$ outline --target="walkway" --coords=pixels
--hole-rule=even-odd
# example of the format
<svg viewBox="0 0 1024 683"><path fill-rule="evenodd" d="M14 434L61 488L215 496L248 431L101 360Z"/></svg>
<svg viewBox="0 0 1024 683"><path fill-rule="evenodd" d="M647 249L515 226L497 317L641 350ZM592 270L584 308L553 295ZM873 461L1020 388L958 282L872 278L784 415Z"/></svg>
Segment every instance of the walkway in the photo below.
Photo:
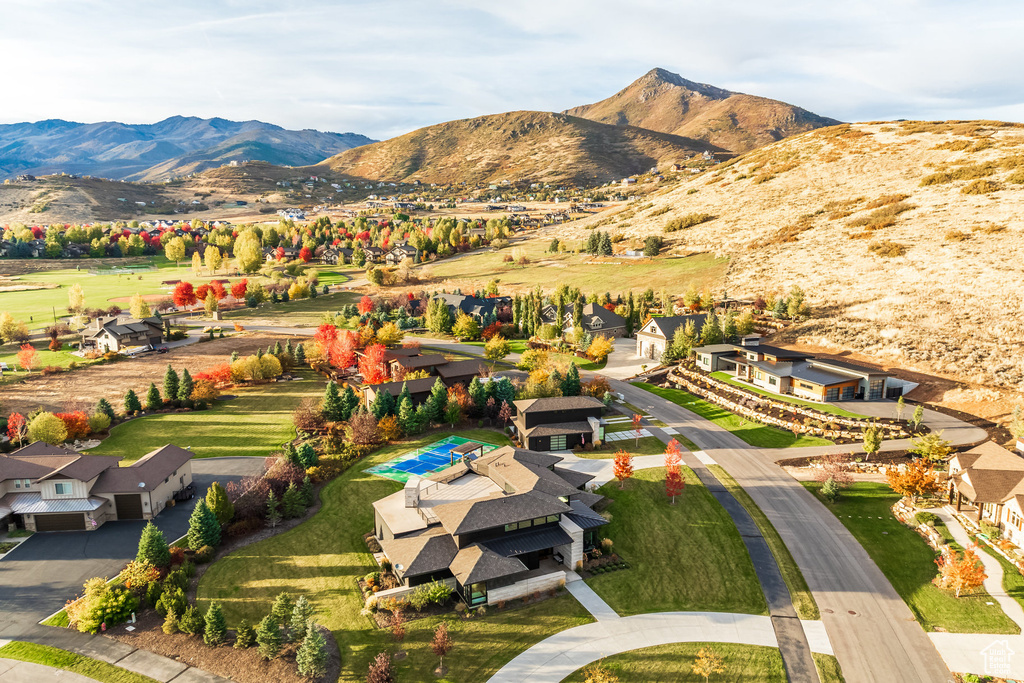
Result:
<svg viewBox="0 0 1024 683"><path fill-rule="evenodd" d="M607 621L621 618L593 589L582 580L567 582L566 586L568 590L591 614L597 621Z"/></svg>

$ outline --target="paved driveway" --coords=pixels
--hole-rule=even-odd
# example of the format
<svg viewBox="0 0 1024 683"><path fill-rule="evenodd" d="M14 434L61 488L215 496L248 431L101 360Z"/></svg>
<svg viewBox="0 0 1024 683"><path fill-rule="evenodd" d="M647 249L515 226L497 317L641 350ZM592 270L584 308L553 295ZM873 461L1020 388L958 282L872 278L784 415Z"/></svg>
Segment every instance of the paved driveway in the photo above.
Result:
<svg viewBox="0 0 1024 683"><path fill-rule="evenodd" d="M139 536L146 522L134 520L107 523L95 531L45 533L33 535L0 563L0 638L14 639L35 630L36 623L61 608L67 599L80 592L84 581L95 576L113 577L136 554ZM198 494L204 493L213 480L225 484L262 471L263 458L214 458L193 460L193 479ZM154 521L170 543L187 532L189 517L199 495L196 499L164 510Z"/></svg>

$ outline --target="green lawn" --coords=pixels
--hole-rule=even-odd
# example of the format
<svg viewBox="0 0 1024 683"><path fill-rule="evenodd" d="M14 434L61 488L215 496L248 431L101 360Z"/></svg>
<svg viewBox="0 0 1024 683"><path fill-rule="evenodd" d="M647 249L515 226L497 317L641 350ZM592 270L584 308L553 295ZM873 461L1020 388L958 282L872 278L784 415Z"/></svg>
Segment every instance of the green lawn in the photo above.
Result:
<svg viewBox="0 0 1024 683"><path fill-rule="evenodd" d="M701 648L710 648L722 658L725 672L711 676L711 680L717 683L785 683L787 679L781 655L777 648L758 646L722 643L679 643L639 649L607 657L600 664L615 674L620 683L704 683L704 677L693 674L692 667ZM585 667L564 679L563 683L582 683L586 680Z"/></svg>
<svg viewBox="0 0 1024 683"><path fill-rule="evenodd" d="M224 319L229 321L237 319L270 320L276 325L287 326L315 326L320 324L321 316L325 313L338 314L344 305L358 302L361 296L358 292L343 291L324 295L319 295L314 299L303 299L275 304L268 302L260 304L258 308L239 308L223 313Z"/></svg>
<svg viewBox="0 0 1024 683"><path fill-rule="evenodd" d="M156 683L155 679L124 669L108 663L64 650L40 644L17 641L13 641L0 648L0 658L10 659L39 664L67 671L99 681L107 683Z"/></svg>
<svg viewBox="0 0 1024 683"><path fill-rule="evenodd" d="M839 663L835 656L819 653L812 653L812 657L819 675L821 683L845 683Z"/></svg>
<svg viewBox="0 0 1024 683"><path fill-rule="evenodd" d="M574 449L574 454L581 458L596 459L613 459L618 449L623 449L631 453L635 456L644 455L652 455L664 453L665 445L657 437L641 437L638 442L634 439L623 441L607 442L605 449L594 451L588 451L581 449Z"/></svg>
<svg viewBox="0 0 1024 683"><path fill-rule="evenodd" d="M317 609L317 619L331 629L343 653L341 681L364 681L368 663L379 651L395 649L388 634L373 628L369 619L358 614L363 605L355 580L376 567L361 536L373 527L372 501L401 489L400 483L365 473L364 469L453 434L504 446L509 441L496 430L467 430L463 431L439 431L385 447L354 466L321 489L322 508L315 516L289 531L241 549L214 563L200 581L198 593L203 609L210 600L220 600L232 627L243 617L255 624L265 615L279 591L306 595ZM570 596L566 595L531 605L454 623L455 650L446 660L456 680L484 682L501 666L530 645L556 632L592 621L588 613ZM397 663L400 680L433 680L430 672L437 662L427 646L437 617L409 622L403 647L410 656Z"/></svg>
<svg viewBox="0 0 1024 683"><path fill-rule="evenodd" d="M609 508L611 523L600 530L614 542L613 549L631 565L631 569L596 575L587 583L621 615L669 611L714 611L767 614L766 603L751 561L737 529L728 514L699 481L689 468L682 467L686 485L683 493L672 506L665 494L665 469L657 468L637 471L621 491L617 482L608 483L598 491L614 501Z"/></svg>
<svg viewBox="0 0 1024 683"><path fill-rule="evenodd" d="M793 433L773 426L766 425L746 419L716 405L703 400L683 390L659 387L635 381L634 386L671 401L731 432L750 445L762 448L782 448L829 445L833 442L821 438L804 434L794 437Z"/></svg>
<svg viewBox="0 0 1024 683"><path fill-rule="evenodd" d="M770 521L745 490L721 466L709 464L708 468L715 476L748 512L754 520L777 562L790 593L791 598L799 618L809 620L816 620L820 618L818 607L800 570L781 537Z"/></svg>
<svg viewBox="0 0 1024 683"><path fill-rule="evenodd" d="M958 598L930 583L938 574L934 561L936 554L918 534L902 524L893 516L890 507L900 498L883 483L857 482L844 491L836 503L829 505L834 514L858 540L907 604L925 630L932 631L941 628L953 633L981 633L1018 634L1019 629L983 589L971 595ZM821 485L814 482L801 482L816 495Z"/></svg>
<svg viewBox="0 0 1024 683"><path fill-rule="evenodd" d="M1016 567L987 544L977 539L973 539L983 551L996 558L1003 570L1003 579L1002 583L1004 592L1024 607L1024 577Z"/></svg>
<svg viewBox="0 0 1024 683"><path fill-rule="evenodd" d="M304 380L266 384L250 388L231 389L238 397L228 401L217 401L211 410L179 413L164 413L132 420L112 428L110 436L88 452L92 454L122 456L126 464L174 439L182 447L190 447L198 457L251 456L267 456L295 436L291 413L303 399L322 396L325 384L321 377L310 371L298 371Z"/></svg>
<svg viewBox="0 0 1024 683"><path fill-rule="evenodd" d="M727 383L770 398L795 405L813 408L822 412L850 418L865 418L869 416L851 412L827 403L815 402L803 400L794 397L777 394L757 387L749 383L738 380L728 373L719 371L711 374L712 377Z"/></svg>
<svg viewBox="0 0 1024 683"><path fill-rule="evenodd" d="M23 371L18 363L17 356L19 345L11 344L0 346L0 362L6 362L11 370L5 371L2 378L0 384L4 384L22 381L27 378L39 375L45 366L55 366L66 368L73 362L81 366L91 365L94 361L72 355L70 348L66 343L61 351L54 352L48 349L49 341L36 341L31 343L37 350L38 355L36 368L30 372ZM13 371L14 367L18 367L18 372Z"/></svg>

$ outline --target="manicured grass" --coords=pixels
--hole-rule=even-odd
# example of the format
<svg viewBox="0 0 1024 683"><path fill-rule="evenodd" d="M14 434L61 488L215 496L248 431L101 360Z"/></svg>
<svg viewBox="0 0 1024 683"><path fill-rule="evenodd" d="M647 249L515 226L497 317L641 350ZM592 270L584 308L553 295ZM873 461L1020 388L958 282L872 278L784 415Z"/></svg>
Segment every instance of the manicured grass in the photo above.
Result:
<svg viewBox="0 0 1024 683"><path fill-rule="evenodd" d="M731 385L745 389L763 396L784 402L800 406L813 408L822 412L850 418L865 418L869 416L851 412L827 403L815 402L803 400L794 397L777 394L757 387L749 383L738 380L728 373L719 371L711 374L713 378L723 381Z"/></svg>
<svg viewBox="0 0 1024 683"><path fill-rule="evenodd" d="M746 419L716 405L703 400L683 390L659 387L635 381L634 386L671 401L731 432L750 445L761 448L783 448L828 445L833 443L823 438L801 434L795 438L793 433L773 426L766 425Z"/></svg>
<svg viewBox="0 0 1024 683"><path fill-rule="evenodd" d="M819 653L812 653L812 657L819 675L821 683L845 683L839 663L835 656Z"/></svg>
<svg viewBox="0 0 1024 683"><path fill-rule="evenodd" d="M709 648L722 658L725 672L711 676L714 683L786 683L787 678L779 649L770 647L722 643L677 643L640 649L603 658L600 664L615 674L620 683L704 683L704 677L693 674L693 665L701 648ZM583 683L586 679L585 668L572 673L563 683Z"/></svg>
<svg viewBox="0 0 1024 683"><path fill-rule="evenodd" d="M369 661L381 651L396 649L387 632L376 629L368 618L359 615L363 605L356 579L377 568L361 536L373 527L372 501L402 489L399 483L363 472L366 468L453 434L501 445L509 442L499 431L482 430L449 431L445 429L390 445L356 464L321 490L322 508L315 516L289 531L238 550L212 565L200 581L198 595L204 610L211 599L220 601L232 627L244 618L255 624L268 612L276 595L282 591L306 595L316 607L318 620L332 630L343 654L341 681L364 681ZM558 631L592 621L590 615L569 595L460 622L453 613L445 618L453 622L455 649L445 661L460 681L486 681L498 668L527 647ZM429 649L429 640L439 619L432 617L409 622L403 647L410 656L397 663L399 680L433 680L431 672L437 661Z"/></svg>
<svg viewBox="0 0 1024 683"><path fill-rule="evenodd" d="M42 621L40 625L64 628L68 627L70 624L70 620L65 610L62 610L50 617Z"/></svg>
<svg viewBox="0 0 1024 683"><path fill-rule="evenodd" d="M264 456L281 449L283 444L296 436L291 413L304 398L317 398L323 394L325 382L309 370L298 371L304 380L265 384L250 388L232 388L237 398L227 401L216 401L211 409L204 411L159 414L131 420L112 428L111 435L89 454L122 456L128 463L169 442L177 434L177 443L183 447L190 447L197 457Z"/></svg>
<svg viewBox="0 0 1024 683"><path fill-rule="evenodd" d="M316 326L320 324L321 316L325 313L337 314L344 305L358 302L361 295L356 292L343 291L326 295L320 294L314 299L309 298L275 304L268 302L261 304L256 308L240 308L224 312L223 317L229 321L238 319L271 320L275 325L286 326Z"/></svg>
<svg viewBox="0 0 1024 683"><path fill-rule="evenodd" d="M910 608L924 628L929 631L941 628L953 633L981 633L1018 634L1019 629L983 589L970 595L957 598L951 593L938 588L931 583L936 576L935 553L917 533L902 524L893 516L890 507L900 498L883 483L858 482L851 485L830 508L836 516L858 540ZM818 482L802 482L804 486L817 494L820 488Z"/></svg>
<svg viewBox="0 0 1024 683"><path fill-rule="evenodd" d="M581 449L573 449L574 454L581 458L596 459L613 459L620 448L635 455L652 455L664 453L665 449L665 444L655 437L642 437L638 442L634 440L606 442L606 446L602 450L588 451Z"/></svg>
<svg viewBox="0 0 1024 683"><path fill-rule="evenodd" d="M673 506L665 494L665 469L657 468L637 471L621 491L616 481L599 488L599 492L614 501L607 510L611 517L611 523L601 529L602 535L614 540L613 550L631 565L631 569L598 575L588 580L588 584L621 615L669 611L714 611L767 614L766 603L751 561L737 529L728 514L700 482L689 468L682 467L686 487Z"/></svg>
<svg viewBox="0 0 1024 683"><path fill-rule="evenodd" d="M815 620L820 618L818 607L800 570L781 537L768 518L744 489L720 465L709 465L708 468L725 487L749 513L765 539L779 567L790 593L793 604L800 619Z"/></svg>
<svg viewBox="0 0 1024 683"><path fill-rule="evenodd" d="M55 352L48 349L49 341L36 341L31 343L33 347L37 349L37 358L35 370L28 372L21 369L17 356L20 346L15 344L3 345L0 349L0 362L6 362L10 369L4 372L0 384L4 384L22 381L27 378L40 375L43 368L49 366L57 366L65 369L73 362L83 367L91 364L95 361L72 355L70 347L65 343L63 350ZM19 368L15 372L14 368Z"/></svg>
<svg viewBox="0 0 1024 683"><path fill-rule="evenodd" d="M511 354L521 354L527 350L527 340L523 339L508 339ZM485 346L486 341L471 341L467 342L462 342L464 345L477 346L481 348Z"/></svg>
<svg viewBox="0 0 1024 683"><path fill-rule="evenodd" d="M996 559L999 563L1003 570L1003 575L1002 586L1007 595L1011 597L1024 607L1024 577L1016 567L987 544L978 539L974 539L981 549Z"/></svg>
<svg viewBox="0 0 1024 683"><path fill-rule="evenodd" d="M155 679L124 669L108 663L64 650L40 644L17 641L13 641L0 648L0 658L10 659L39 664L67 671L107 683L156 683Z"/></svg>

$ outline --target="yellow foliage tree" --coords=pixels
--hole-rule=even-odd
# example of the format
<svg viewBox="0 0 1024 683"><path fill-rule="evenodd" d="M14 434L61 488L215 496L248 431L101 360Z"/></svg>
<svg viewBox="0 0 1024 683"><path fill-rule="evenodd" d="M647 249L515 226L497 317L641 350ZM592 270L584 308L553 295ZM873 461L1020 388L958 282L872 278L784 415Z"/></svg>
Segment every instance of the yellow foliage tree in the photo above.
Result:
<svg viewBox="0 0 1024 683"><path fill-rule="evenodd" d="M610 337L598 336L594 338L587 351L588 356L596 362L601 362L605 361L614 348L613 342Z"/></svg>
<svg viewBox="0 0 1024 683"><path fill-rule="evenodd" d="M706 683L712 674L722 673L726 670L722 659L715 651L710 648L701 648L698 652L698 656L692 667L693 673L699 676L703 676Z"/></svg>

